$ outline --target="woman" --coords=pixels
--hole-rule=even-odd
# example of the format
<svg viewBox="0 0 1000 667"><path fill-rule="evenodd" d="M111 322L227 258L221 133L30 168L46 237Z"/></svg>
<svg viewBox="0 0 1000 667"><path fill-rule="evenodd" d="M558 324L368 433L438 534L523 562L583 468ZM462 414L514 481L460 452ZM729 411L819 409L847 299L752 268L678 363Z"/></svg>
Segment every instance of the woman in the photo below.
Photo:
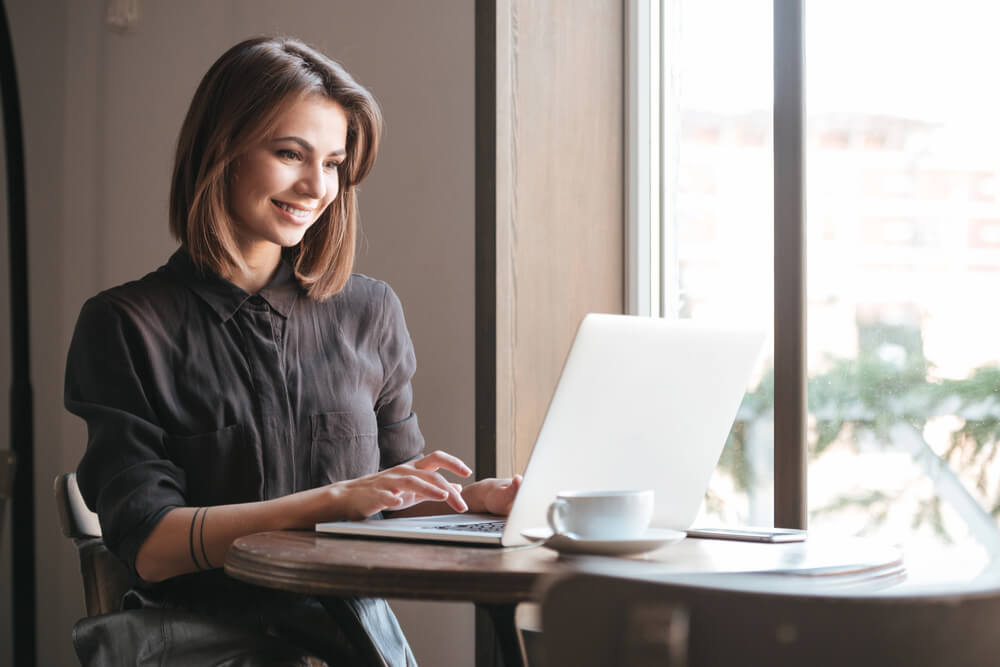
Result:
<svg viewBox="0 0 1000 667"><path fill-rule="evenodd" d="M363 518L383 512L482 511L507 514L521 480L484 480L462 488L447 481L439 471L470 475L465 463L442 451L423 456L424 443L410 404L415 358L399 301L387 284L351 272L357 221L356 188L373 167L381 133L381 115L373 97L334 62L297 40L257 38L235 45L212 66L197 89L179 137L170 201L170 230L182 245L165 266L137 281L102 292L84 305L70 349L66 382L66 407L87 421L90 438L77 475L85 500L99 515L106 542L134 574L135 585L123 601L123 613L78 624L74 641L84 664L153 654L158 664L302 664L319 658L333 664L416 664L391 612L382 600L317 599L256 589L228 579L219 569L229 545L239 536L272 529L311 529L317 521Z"/></svg>

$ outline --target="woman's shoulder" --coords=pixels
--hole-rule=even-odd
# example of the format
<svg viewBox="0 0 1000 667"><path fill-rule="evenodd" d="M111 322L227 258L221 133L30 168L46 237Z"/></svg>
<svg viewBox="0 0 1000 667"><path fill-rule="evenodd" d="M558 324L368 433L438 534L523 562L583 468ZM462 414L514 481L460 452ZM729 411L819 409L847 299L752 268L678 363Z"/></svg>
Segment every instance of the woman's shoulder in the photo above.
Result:
<svg viewBox="0 0 1000 667"><path fill-rule="evenodd" d="M83 306L81 317L88 313L99 313L103 316L114 315L119 319L128 320L145 320L182 321L190 299L189 291L183 285L168 269L168 265L164 265L140 278L123 283L103 290L88 299Z"/></svg>
<svg viewBox="0 0 1000 667"><path fill-rule="evenodd" d="M161 309L170 303L182 299L186 291L180 283L171 279L164 266L138 279L129 281L103 290L91 298L92 301L99 301L111 305L133 309L142 309L146 308Z"/></svg>
<svg viewBox="0 0 1000 667"><path fill-rule="evenodd" d="M387 290L391 292L391 288L387 282L362 273L355 272L351 274L342 292L348 292L356 295L375 296L382 296Z"/></svg>
<svg viewBox="0 0 1000 667"><path fill-rule="evenodd" d="M360 273L353 273L346 283L344 288L337 296L346 302L359 305L368 304L382 308L387 301L395 301L399 299L389 284L382 280Z"/></svg>
<svg viewBox="0 0 1000 667"><path fill-rule="evenodd" d="M402 319L402 306L397 295L387 282L361 273L354 273L348 280L343 289L330 300L332 307L331 312L335 312L338 319L342 321L345 319L381 323L385 325Z"/></svg>

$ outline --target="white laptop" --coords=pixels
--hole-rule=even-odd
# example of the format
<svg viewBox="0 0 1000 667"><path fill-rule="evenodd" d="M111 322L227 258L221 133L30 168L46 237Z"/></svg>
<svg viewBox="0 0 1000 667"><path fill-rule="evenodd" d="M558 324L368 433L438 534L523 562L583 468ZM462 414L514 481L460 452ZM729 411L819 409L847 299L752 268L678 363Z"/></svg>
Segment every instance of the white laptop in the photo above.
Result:
<svg viewBox="0 0 1000 667"><path fill-rule="evenodd" d="M579 327L524 474L524 480L509 517L469 514L318 523L317 532L347 535L515 546L529 543L521 531L545 526L547 505L563 490L650 488L656 492L652 528L688 529L696 516L762 348L763 332L677 320L621 315L588 314Z"/></svg>

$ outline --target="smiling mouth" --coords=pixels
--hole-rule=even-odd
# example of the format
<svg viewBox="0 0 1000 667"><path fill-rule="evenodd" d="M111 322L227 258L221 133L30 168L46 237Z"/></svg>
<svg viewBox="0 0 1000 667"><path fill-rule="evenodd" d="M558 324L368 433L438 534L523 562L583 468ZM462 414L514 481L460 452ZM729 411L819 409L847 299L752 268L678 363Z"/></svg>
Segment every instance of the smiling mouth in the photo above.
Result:
<svg viewBox="0 0 1000 667"><path fill-rule="evenodd" d="M305 219L309 217L312 213L312 209L301 209L277 200L271 200L274 205L296 218Z"/></svg>

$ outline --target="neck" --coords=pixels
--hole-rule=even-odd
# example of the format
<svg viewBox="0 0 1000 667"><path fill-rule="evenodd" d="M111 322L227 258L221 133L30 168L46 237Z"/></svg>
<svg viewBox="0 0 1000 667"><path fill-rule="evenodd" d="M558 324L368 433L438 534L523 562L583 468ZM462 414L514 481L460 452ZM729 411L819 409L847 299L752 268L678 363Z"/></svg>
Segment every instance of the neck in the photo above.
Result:
<svg viewBox="0 0 1000 667"><path fill-rule="evenodd" d="M281 262L281 249L277 245L252 253L243 252L245 270L236 269L226 278L250 294L256 294L272 280Z"/></svg>

